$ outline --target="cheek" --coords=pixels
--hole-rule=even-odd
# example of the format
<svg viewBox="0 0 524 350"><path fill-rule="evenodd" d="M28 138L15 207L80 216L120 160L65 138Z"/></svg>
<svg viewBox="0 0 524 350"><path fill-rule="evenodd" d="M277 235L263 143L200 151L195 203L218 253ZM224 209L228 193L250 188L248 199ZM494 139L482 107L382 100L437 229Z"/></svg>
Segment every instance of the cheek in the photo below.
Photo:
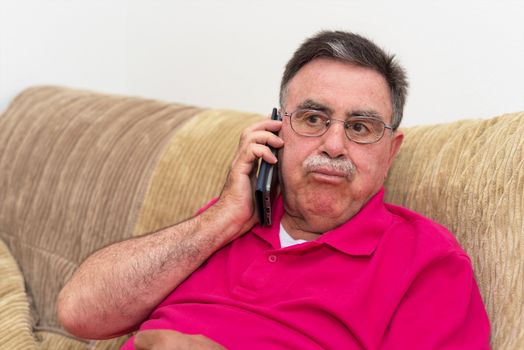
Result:
<svg viewBox="0 0 524 350"><path fill-rule="evenodd" d="M279 150L279 158L280 166L285 174L289 173L291 171L295 171L297 162L299 163L300 154L299 152L300 148L299 148L296 140L292 137L291 132L292 132L289 128L283 127L279 136L284 140L284 147Z"/></svg>
<svg viewBox="0 0 524 350"><path fill-rule="evenodd" d="M367 181L373 181L377 179L381 181L383 180L389 166L389 158L387 157L387 153L383 150L379 150L375 152L366 151L355 155L353 159L358 173L365 176L363 176L362 180Z"/></svg>
<svg viewBox="0 0 524 350"><path fill-rule="evenodd" d="M284 138L285 146L279 151L279 161L282 172L281 176L283 176L284 184L288 185L292 184L296 186L304 176L302 168L303 161L315 150L307 141L303 142L295 139L291 140L285 140Z"/></svg>
<svg viewBox="0 0 524 350"><path fill-rule="evenodd" d="M282 175L284 179L288 181L301 175L302 162L301 158L302 158L301 154L294 150L291 145L286 144L285 148L281 150L279 154L279 158L280 166L282 170Z"/></svg>

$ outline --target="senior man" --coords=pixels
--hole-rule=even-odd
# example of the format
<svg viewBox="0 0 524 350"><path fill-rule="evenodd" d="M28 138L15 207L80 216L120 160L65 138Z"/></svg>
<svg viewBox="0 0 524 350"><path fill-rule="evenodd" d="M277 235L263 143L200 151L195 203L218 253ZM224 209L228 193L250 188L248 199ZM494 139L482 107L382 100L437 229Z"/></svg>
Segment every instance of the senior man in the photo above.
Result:
<svg viewBox="0 0 524 350"><path fill-rule="evenodd" d="M489 324L468 256L445 228L409 210L384 203L383 183L403 140L399 127L407 90L406 74L395 60L369 40L348 32L322 32L302 43L286 66L281 85L280 101L282 121L265 120L245 129L221 195L187 221L148 235L118 243L97 251L82 264L62 291L59 298L59 319L68 331L83 338L109 338L140 329L125 345L123 349L317 349L489 349ZM273 203L273 226L258 226L253 199L252 178L258 158L278 164L281 195ZM279 148L277 159L267 145Z"/></svg>

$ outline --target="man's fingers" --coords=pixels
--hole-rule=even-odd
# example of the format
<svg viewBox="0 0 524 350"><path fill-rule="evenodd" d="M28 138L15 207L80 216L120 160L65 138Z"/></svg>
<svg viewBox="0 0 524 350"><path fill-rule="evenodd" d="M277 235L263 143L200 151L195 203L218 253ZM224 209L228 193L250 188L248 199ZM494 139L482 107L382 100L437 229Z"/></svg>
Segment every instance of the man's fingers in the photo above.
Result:
<svg viewBox="0 0 524 350"><path fill-rule="evenodd" d="M138 332L135 336L134 346L136 350L184 350L188 349L197 350L220 350L224 349L221 345L202 335L190 335L171 330L145 330L147 331Z"/></svg>
<svg viewBox="0 0 524 350"><path fill-rule="evenodd" d="M271 132L264 130L247 132L242 135L236 161L240 161L242 163L253 163L257 158L262 158L270 163L276 163L277 161L276 157L274 156L269 147L280 148L284 146L284 141L279 137ZM243 169L242 173L248 173ZM251 168L250 164L249 168Z"/></svg>
<svg viewBox="0 0 524 350"><path fill-rule="evenodd" d="M135 338L134 345L136 350L170 350L183 349L189 336L185 334L176 331L168 330L147 330L136 333Z"/></svg>
<svg viewBox="0 0 524 350"><path fill-rule="evenodd" d="M144 332L139 332L135 335L134 346L136 350L151 350L153 345L154 338L156 333L156 331L142 331Z"/></svg>
<svg viewBox="0 0 524 350"><path fill-rule="evenodd" d="M261 158L267 162L273 164L277 163L277 158L266 145L256 144L251 144L248 148L244 149L237 157L237 159L233 162L230 173L230 176L243 175L251 175L252 171L256 168L256 159Z"/></svg>
<svg viewBox="0 0 524 350"><path fill-rule="evenodd" d="M253 168L253 164L259 157L270 163L276 163L277 159L272 153L269 147L279 148L284 146L284 141L273 133L281 129L282 121L266 120L255 124L245 129L240 138L239 150L232 165L232 170L236 169L241 174L249 174Z"/></svg>
<svg viewBox="0 0 524 350"><path fill-rule="evenodd" d="M251 146L251 150L250 150L255 157L255 159L253 160L260 158L264 159L267 162L272 163L272 164L277 162L277 159L275 155L271 152L270 148L264 145L256 144L255 144Z"/></svg>
<svg viewBox="0 0 524 350"><path fill-rule="evenodd" d="M244 137L243 144L255 143L258 144L266 144L278 148L282 147L284 145L284 141L280 137L276 135L271 132L265 131L256 131Z"/></svg>
<svg viewBox="0 0 524 350"><path fill-rule="evenodd" d="M256 131L245 132L241 135L239 143L241 148L246 145L253 143L262 144L267 144L277 148L282 147L284 143L283 140L272 132L265 130L254 130Z"/></svg>
<svg viewBox="0 0 524 350"><path fill-rule="evenodd" d="M260 122L259 122L252 125L248 127L244 130L244 132L249 133L254 131L265 130L272 132L277 132L281 129L282 123L282 121L274 120L265 120Z"/></svg>

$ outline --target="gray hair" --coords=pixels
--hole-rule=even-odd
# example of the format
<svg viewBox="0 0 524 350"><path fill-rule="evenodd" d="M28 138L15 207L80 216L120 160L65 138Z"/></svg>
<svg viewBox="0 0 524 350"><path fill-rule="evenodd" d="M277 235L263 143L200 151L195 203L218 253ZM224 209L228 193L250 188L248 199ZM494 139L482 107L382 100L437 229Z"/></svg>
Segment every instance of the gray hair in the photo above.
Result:
<svg viewBox="0 0 524 350"><path fill-rule="evenodd" d="M407 97L408 83L405 71L397 61L394 55L389 54L368 39L354 33L338 31L323 31L305 41L296 51L287 64L282 79L280 89L280 104L283 108L286 99L289 82L304 65L316 58L331 58L375 70L384 77L389 87L393 112L392 117L392 124L393 130L397 129L402 119L404 105Z"/></svg>

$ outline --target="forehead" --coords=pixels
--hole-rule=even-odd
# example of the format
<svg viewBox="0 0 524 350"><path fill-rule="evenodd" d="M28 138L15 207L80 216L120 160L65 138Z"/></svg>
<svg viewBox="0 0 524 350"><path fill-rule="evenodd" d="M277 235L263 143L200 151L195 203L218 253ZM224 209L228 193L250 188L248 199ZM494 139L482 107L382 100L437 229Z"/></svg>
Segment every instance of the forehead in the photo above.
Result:
<svg viewBox="0 0 524 350"><path fill-rule="evenodd" d="M378 114L387 122L391 122L392 106L389 88L383 76L374 70L333 59L318 58L303 66L291 80L288 85L286 99L284 108L289 111L302 105L307 101L314 101L327 107L335 113L351 114L357 110L362 111L369 110Z"/></svg>

